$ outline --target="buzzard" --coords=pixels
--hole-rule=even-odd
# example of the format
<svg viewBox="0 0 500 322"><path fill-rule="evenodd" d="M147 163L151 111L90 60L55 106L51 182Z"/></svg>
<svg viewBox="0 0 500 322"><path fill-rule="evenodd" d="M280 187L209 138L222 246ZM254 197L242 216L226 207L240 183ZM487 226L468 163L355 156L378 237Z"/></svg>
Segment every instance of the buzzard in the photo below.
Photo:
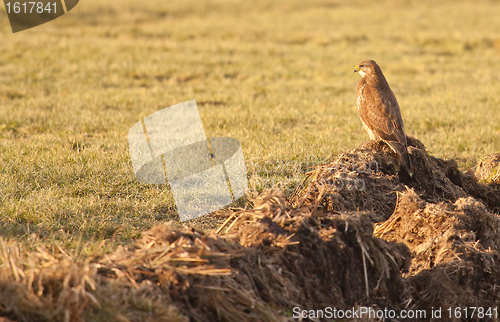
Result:
<svg viewBox="0 0 500 322"><path fill-rule="evenodd" d="M381 139L387 143L400 157L405 168L409 175L413 176L414 172L409 157L407 149L407 139L404 131L403 122L398 102L380 68L376 62L372 60L365 60L355 67L354 72L358 72L362 77L358 83L356 89L356 98L359 115L366 131L368 132L371 140Z"/></svg>

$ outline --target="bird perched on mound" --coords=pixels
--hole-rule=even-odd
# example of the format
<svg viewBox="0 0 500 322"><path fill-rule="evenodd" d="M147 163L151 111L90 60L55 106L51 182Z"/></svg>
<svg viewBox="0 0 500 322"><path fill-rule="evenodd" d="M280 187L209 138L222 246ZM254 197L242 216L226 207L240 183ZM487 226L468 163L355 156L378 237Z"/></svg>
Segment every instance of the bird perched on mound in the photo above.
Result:
<svg viewBox="0 0 500 322"><path fill-rule="evenodd" d="M405 168L409 175L413 176L414 171L410 161L407 149L407 139L404 131L403 122L398 102L380 68L374 60L365 60L355 67L354 72L358 72L362 77L358 83L356 89L356 97L359 115L365 128L369 135L371 140L381 139L387 143L400 157Z"/></svg>

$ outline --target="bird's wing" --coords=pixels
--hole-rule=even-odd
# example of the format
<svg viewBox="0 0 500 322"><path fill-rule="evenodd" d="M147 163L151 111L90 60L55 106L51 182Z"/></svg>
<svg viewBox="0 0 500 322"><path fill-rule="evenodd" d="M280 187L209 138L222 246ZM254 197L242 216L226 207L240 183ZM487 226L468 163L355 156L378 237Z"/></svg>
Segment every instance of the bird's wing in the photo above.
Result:
<svg viewBox="0 0 500 322"><path fill-rule="evenodd" d="M366 84L363 88L361 93L363 98L358 100L358 105L360 117L366 125L383 139L387 141L397 141L406 145L406 137L404 132L402 119L398 103L393 93L392 92L384 93Z"/></svg>

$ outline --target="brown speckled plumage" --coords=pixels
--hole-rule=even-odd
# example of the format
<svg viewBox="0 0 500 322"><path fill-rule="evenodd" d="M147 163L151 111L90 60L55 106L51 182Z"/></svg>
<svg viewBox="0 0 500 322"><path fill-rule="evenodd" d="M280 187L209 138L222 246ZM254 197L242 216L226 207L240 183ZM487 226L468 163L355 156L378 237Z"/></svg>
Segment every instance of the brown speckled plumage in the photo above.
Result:
<svg viewBox="0 0 500 322"><path fill-rule="evenodd" d="M401 157L404 166L408 173L413 177L413 168L410 161L407 149L407 141L403 126L403 122L398 102L380 68L375 61L371 60L361 61L354 71L360 73L362 77L358 83L356 89L356 98L359 115L367 132L372 140L379 139L383 140Z"/></svg>

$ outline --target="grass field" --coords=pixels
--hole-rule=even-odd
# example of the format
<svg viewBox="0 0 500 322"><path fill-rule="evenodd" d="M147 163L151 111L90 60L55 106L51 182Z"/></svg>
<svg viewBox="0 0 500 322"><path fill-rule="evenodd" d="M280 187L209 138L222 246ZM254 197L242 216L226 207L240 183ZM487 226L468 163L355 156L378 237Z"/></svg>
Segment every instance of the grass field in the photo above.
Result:
<svg viewBox="0 0 500 322"><path fill-rule="evenodd" d="M500 1L326 1L237 1L112 1L85 0L66 15L47 24L12 35L5 10L0 13L0 236L31 244L58 245L84 255L103 253L118 244L131 243L143 231L161 222L178 219L170 190L166 186L140 185L134 178L128 149L127 132L134 123L153 112L180 102L196 99L207 136L227 136L237 138L242 144L249 177L259 189L279 184L289 192L301 181L307 165L329 162L343 151L369 139L358 118L353 92L360 76L351 71L363 59L374 59L380 64L400 103L407 133L421 140L433 156L457 159L462 169L466 169L488 154L500 151ZM225 216L223 211L218 215L206 216L190 224L201 229L215 228Z"/></svg>

